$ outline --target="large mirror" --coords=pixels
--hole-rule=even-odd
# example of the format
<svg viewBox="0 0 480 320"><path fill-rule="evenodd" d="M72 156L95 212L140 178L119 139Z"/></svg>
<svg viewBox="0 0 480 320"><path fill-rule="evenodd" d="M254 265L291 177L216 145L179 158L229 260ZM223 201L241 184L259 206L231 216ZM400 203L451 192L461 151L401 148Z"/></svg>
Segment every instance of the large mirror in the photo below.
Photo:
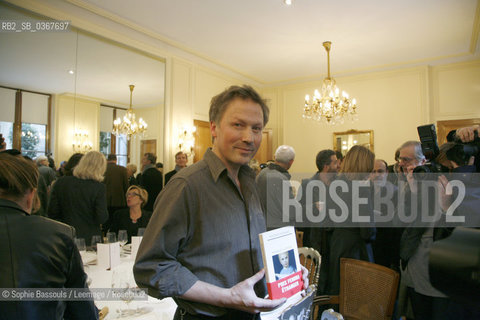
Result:
<svg viewBox="0 0 480 320"><path fill-rule="evenodd" d="M155 150L160 162L163 158L163 147L165 67L164 59L80 30L72 26L68 32L36 32L0 33L0 102L2 106L0 117L0 129L12 147L13 137L16 136L19 143L21 135L22 152L27 145L25 138L28 128L34 137L28 147L33 150L32 156L43 153L53 153L57 164L66 159L76 151L73 144L76 138L75 133L88 133L87 143L92 144L92 149L107 153L115 152L121 164L125 165L127 161L139 164L142 141L155 141ZM133 110L137 118L142 117L148 124L146 135L133 138L129 142L124 136L115 137L110 135L114 117L121 117L130 104L130 84L136 85L133 94ZM0 1L0 19L20 21L51 20L4 2Z"/></svg>
<svg viewBox="0 0 480 320"><path fill-rule="evenodd" d="M362 130L360 131L351 129L353 130L342 132L333 132L333 149L341 152L345 156L349 149L356 145L360 145L365 147L369 149L374 153L374 145L373 130Z"/></svg>

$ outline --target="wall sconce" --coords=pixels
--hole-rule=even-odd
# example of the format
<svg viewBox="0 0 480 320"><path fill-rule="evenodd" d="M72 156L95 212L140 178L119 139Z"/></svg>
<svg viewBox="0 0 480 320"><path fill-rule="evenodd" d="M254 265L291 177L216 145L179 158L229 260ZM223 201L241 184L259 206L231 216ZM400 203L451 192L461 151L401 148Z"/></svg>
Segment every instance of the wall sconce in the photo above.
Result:
<svg viewBox="0 0 480 320"><path fill-rule="evenodd" d="M178 151L182 151L184 153L189 157L194 155L195 136L194 135L196 131L197 128L194 126L188 127L190 126L184 126L180 131L178 135L177 141Z"/></svg>
<svg viewBox="0 0 480 320"><path fill-rule="evenodd" d="M72 144L74 152L79 153L85 153L92 150L93 145L91 141L89 141L89 135L87 130L75 130L74 137Z"/></svg>

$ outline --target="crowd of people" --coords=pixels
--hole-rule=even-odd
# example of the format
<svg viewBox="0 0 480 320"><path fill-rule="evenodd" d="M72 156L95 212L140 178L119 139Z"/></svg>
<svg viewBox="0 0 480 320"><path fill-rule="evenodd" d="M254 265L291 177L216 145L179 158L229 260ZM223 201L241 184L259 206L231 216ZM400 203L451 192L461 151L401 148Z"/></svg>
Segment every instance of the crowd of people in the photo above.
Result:
<svg viewBox="0 0 480 320"><path fill-rule="evenodd" d="M141 229L146 229L136 259L133 271L137 284L155 298L173 297L178 305L175 319L257 319L259 312L273 309L286 301L265 299L266 290L258 233L289 223L304 232L304 246L311 246L323 254L318 293L339 294L339 261L343 257L375 262L399 271L416 319L449 319L450 299L430 284L428 272L428 252L434 241L448 236L450 230L432 225L418 227L388 225L381 228L375 224L375 217L389 214L369 200L389 194L393 199L409 199L423 196L416 187L414 170L427 162L419 141L406 141L395 152L396 164L390 165L364 146L354 146L345 154L331 150L321 150L315 157L317 172L309 178L301 181L298 188L288 187L291 177L289 170L296 159L293 146L280 146L276 151L274 160L253 170L248 165L260 146L263 129L268 121L269 110L265 102L254 89L248 86L233 86L212 98L209 113L213 145L199 162L187 167L188 156L181 151L175 155L175 169L163 175L163 166L152 153L144 154L141 161L142 167L138 175L136 165L119 166L115 155L104 155L96 151L73 155L57 169L48 157L40 156L33 162L14 150L0 152L0 254L2 259L0 287L87 288L85 273L73 238L84 238L88 247L92 238L110 232L127 231L129 240ZM48 318L55 319L70 318L95 319L99 314L91 300L81 302L1 302L0 318ZM321 212L356 208L360 216L370 218L367 222L339 227L332 221L321 223L308 222L308 217L318 216ZM476 172L472 158L452 156L454 144L440 148L438 162L451 171ZM456 136L464 141L473 140L478 127L458 129ZM312 187L343 190L335 197L330 193L312 192ZM305 289L308 285L308 272L302 268ZM442 210L449 203L448 195L443 194ZM406 314L399 303L397 316ZM478 310L461 309L476 316ZM447 182L444 176L437 181L443 186ZM357 207L354 199L365 199ZM417 209L407 205L406 211ZM398 181L405 182L400 190Z"/></svg>
<svg viewBox="0 0 480 320"><path fill-rule="evenodd" d="M288 170L294 161L295 153L292 146L280 146L275 153L275 159L261 169L256 178L262 205L266 214L268 229L284 225L295 225L303 234L303 246L316 248L321 254L322 260L317 294L338 295L340 290L340 258L349 258L373 262L398 271L401 275L399 298L395 310L396 319L407 315L415 319L471 319L479 317L479 310L459 303L431 284L429 273L429 252L434 242L448 237L456 225L445 225L445 213L456 197L444 191L449 179L462 179L466 188L466 195L456 213L471 218L469 226L480 226L472 202L478 205L480 180L474 173L478 171L478 162L469 150L479 150L468 145L464 148L464 143L471 142L480 128L476 126L457 130L449 135L451 141L441 146L433 159L426 159L420 141L406 141L395 152L395 163L389 166L386 161L379 159L367 148L362 146L353 146L342 160L334 150L321 150L316 157L317 172L310 178L303 179L296 190L289 183L292 178ZM341 212L342 208L351 216L356 213L368 222L348 223L323 219L320 223L308 217L328 216L329 211ZM439 197L431 197L421 188L423 182L436 184ZM390 206L376 206L376 200L388 197ZM439 221L422 221L423 216L439 216ZM403 222L401 217L410 217L418 214L419 218ZM355 182L363 187L355 189ZM292 199L298 202L299 206L295 206ZM296 208L301 207L300 216Z"/></svg>

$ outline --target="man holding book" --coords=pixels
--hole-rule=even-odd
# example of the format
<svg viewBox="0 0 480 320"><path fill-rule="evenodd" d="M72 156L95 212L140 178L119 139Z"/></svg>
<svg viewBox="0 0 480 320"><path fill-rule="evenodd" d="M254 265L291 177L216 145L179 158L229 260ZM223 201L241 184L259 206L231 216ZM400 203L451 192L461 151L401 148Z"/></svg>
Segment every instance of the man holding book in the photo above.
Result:
<svg viewBox="0 0 480 320"><path fill-rule="evenodd" d="M260 146L263 129L268 120L269 111L264 101L255 90L248 86L232 86L212 99L209 113L211 134L213 138L213 148L206 151L203 160L178 172L170 181L155 203L154 212L141 243L134 268L135 278L140 287L148 288L149 295L159 298L173 297L179 306L174 319L253 319L255 313L273 308L283 303L285 299L272 300L260 298L265 296L264 274L258 234L265 231L265 222L255 185L255 176L248 164Z"/></svg>

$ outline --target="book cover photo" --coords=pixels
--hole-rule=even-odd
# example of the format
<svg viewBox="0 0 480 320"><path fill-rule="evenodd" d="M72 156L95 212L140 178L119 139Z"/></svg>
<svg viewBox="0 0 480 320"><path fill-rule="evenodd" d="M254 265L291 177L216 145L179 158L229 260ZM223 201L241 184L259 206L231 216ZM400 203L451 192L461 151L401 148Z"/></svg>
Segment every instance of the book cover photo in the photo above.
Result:
<svg viewBox="0 0 480 320"><path fill-rule="evenodd" d="M268 292L270 299L288 298L303 290L303 284L301 267L299 258L295 232L295 228L289 226L262 233L259 235L262 252L263 261L265 269L265 274Z"/></svg>

